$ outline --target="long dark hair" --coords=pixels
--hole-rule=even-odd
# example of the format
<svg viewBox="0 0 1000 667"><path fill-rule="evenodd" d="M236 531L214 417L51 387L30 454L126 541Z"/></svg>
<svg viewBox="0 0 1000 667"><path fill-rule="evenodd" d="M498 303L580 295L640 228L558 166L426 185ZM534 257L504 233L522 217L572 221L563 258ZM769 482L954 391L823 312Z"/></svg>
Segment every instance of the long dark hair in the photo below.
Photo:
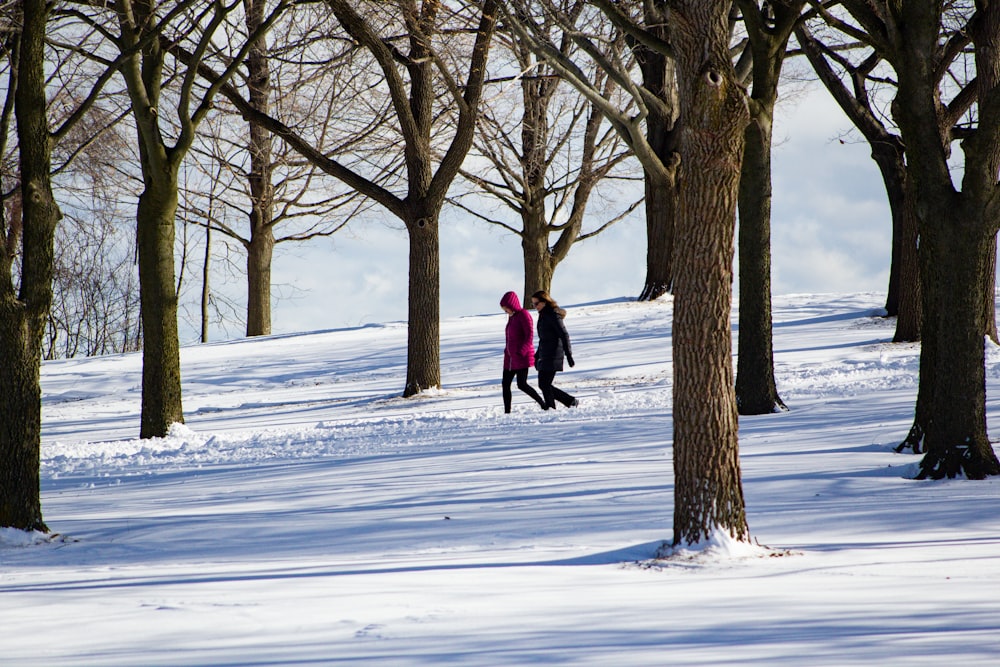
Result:
<svg viewBox="0 0 1000 667"><path fill-rule="evenodd" d="M558 309L558 305L556 301L544 290L539 290L531 295L531 299L540 301L544 303L548 306L554 309Z"/></svg>

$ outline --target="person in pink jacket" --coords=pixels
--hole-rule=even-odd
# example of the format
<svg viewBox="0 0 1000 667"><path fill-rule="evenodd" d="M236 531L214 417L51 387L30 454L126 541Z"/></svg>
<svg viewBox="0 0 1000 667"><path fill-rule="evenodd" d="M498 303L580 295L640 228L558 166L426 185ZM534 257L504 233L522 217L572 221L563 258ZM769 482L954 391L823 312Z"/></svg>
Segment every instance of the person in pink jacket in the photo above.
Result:
<svg viewBox="0 0 1000 667"><path fill-rule="evenodd" d="M511 384L516 377L518 389L532 397L543 409L547 409L545 402L535 389L527 381L529 370L534 364L534 333L533 320L530 312L522 308L517 293L510 291L503 295L499 305L508 316L502 380L502 391L505 413L511 413L512 395Z"/></svg>

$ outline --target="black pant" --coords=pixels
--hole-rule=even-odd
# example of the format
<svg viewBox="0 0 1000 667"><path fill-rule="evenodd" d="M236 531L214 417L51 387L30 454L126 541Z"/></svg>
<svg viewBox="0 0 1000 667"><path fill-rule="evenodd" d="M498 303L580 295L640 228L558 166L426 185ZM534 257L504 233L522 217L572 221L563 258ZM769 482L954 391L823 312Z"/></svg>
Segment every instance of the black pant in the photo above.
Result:
<svg viewBox="0 0 1000 667"><path fill-rule="evenodd" d="M544 397L545 407L554 409L556 399L568 407L576 405L576 399L564 391L556 387L552 384L557 371L548 371L538 370L538 383Z"/></svg>
<svg viewBox="0 0 1000 667"><path fill-rule="evenodd" d="M546 408L545 403L542 398L532 386L527 382L528 368L513 370L504 370L502 378L502 390L505 412L507 413L511 412L512 396L511 385L514 378L517 377L517 388L531 397L543 408Z"/></svg>

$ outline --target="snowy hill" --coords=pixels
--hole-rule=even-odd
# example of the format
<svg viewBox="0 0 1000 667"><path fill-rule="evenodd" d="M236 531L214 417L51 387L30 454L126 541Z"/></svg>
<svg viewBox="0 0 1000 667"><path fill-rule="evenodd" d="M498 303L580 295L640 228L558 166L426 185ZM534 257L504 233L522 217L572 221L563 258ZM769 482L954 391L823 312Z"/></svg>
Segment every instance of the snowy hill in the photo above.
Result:
<svg viewBox="0 0 1000 667"><path fill-rule="evenodd" d="M774 305L776 378L789 413L740 419L741 464L751 533L766 549L738 548L724 541L683 561L650 563L659 544L672 536L670 300L649 304L622 300L568 307L577 366L555 379L582 401L578 408L544 412L515 389L513 414L503 415L499 385L505 316L500 312L442 322L442 390L404 400L406 323L203 345L181 351L186 424L162 439L138 440L141 358L131 355L52 362L43 366L43 509L47 524L64 537L45 543L12 530L0 532L0 665L788 665L994 665L1000 656L1000 508L1000 480L913 482L918 457L891 452L910 426L917 385L918 345L891 345L894 322L879 318L880 294L776 296ZM1000 349L987 350L990 433L1000 430Z"/></svg>

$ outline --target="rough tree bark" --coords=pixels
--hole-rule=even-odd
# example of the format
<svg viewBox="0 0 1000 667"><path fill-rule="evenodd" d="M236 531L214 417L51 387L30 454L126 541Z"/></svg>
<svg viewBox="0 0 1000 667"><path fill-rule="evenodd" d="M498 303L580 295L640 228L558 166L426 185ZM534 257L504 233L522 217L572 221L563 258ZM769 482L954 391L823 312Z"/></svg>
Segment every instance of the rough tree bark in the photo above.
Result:
<svg viewBox="0 0 1000 667"><path fill-rule="evenodd" d="M890 316L895 309L896 325L893 343L914 342L921 339L923 326L923 306L920 275L918 222L913 199L904 167L894 166L891 170L894 175L903 171L903 178L891 177L883 170L883 177L887 182L894 229L893 236L899 238L898 243L894 241L893 264L897 287L894 293L891 287L885 308ZM893 159L894 163L902 162L903 156L898 153Z"/></svg>
<svg viewBox="0 0 1000 667"><path fill-rule="evenodd" d="M5 237L0 256L0 456L0 526L48 532L42 514L40 490L41 391L40 380L41 347L45 324L51 304L55 227L61 215L51 190L51 146L46 113L46 88L44 48L48 7L45 0L26 0L21 4L22 30L17 42L16 62L12 63L7 95L13 94L17 129L20 177L20 208L4 227ZM21 275L19 292L15 293L12 272L18 230L21 238Z"/></svg>
<svg viewBox="0 0 1000 667"><path fill-rule="evenodd" d="M975 58L979 124L961 143L966 158L961 191L955 189L947 159L953 124L939 93L940 46L953 43L942 38L942 6L932 0L912 0L900 6L883 4L875 19L867 7L852 2L845 5L860 22L883 21L888 24L865 26L885 36L880 48L892 62L900 81L894 111L903 135L919 221L924 320L920 383L926 404L917 408L926 452L921 464L921 477L953 477L961 474L976 479L1000 473L1000 465L986 434L985 401L984 301L992 281L987 275L1000 221L1000 189L997 184L1000 156L1000 5L983 3L976 8L958 38L971 37Z"/></svg>
<svg viewBox="0 0 1000 667"><path fill-rule="evenodd" d="M734 387L730 320L736 211L745 129L749 121L746 93L736 80L728 49L728 21L730 1L678 0L671 3L671 39L675 50L680 93L681 153L680 204L676 237L673 342L674 382L673 394L675 494L673 545L703 543L717 530L723 530L738 541L749 541L738 454L737 413Z"/></svg>
<svg viewBox="0 0 1000 667"><path fill-rule="evenodd" d="M750 106L752 118L746 129L744 154L739 189L739 269L740 298L736 397L739 413L743 415L769 414L787 409L777 391L774 372L771 284L771 227L772 175L771 160L774 110L778 99L778 86L788 41L800 16L804 0L758 4L757 0L746 0L737 3L741 9L752 55L752 90Z"/></svg>

